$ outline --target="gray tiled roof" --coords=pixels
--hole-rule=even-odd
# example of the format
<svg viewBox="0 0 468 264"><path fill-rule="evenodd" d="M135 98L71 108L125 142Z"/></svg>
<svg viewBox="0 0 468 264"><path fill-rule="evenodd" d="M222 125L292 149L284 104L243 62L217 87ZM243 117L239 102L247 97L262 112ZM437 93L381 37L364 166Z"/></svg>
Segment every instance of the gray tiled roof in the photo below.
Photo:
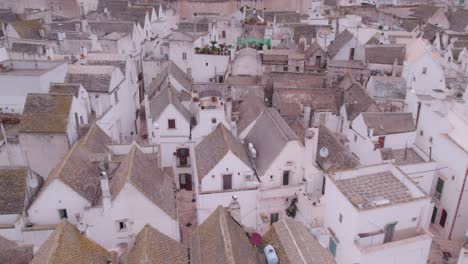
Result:
<svg viewBox="0 0 468 264"><path fill-rule="evenodd" d="M126 264L150 264L154 263L163 264L184 264L188 263L188 250L184 245L162 233L148 224L147 223L137 235L133 246L126 257Z"/></svg>
<svg viewBox="0 0 468 264"><path fill-rule="evenodd" d="M468 25L468 10L464 9L456 9L458 10L452 12L448 14L448 19L450 23L450 29L459 32L464 32Z"/></svg>
<svg viewBox="0 0 468 264"><path fill-rule="evenodd" d="M347 30L343 30L328 47L327 50L329 57L332 58L339 52L341 48L353 38L353 34L349 31Z"/></svg>
<svg viewBox="0 0 468 264"><path fill-rule="evenodd" d="M245 231L238 223L233 220L225 209L220 206L204 221L198 227L192 234L190 240L190 264L197 264L213 263L220 264L256 264L265 263L265 259L254 246L251 245Z"/></svg>
<svg viewBox="0 0 468 264"><path fill-rule="evenodd" d="M263 97L257 94L255 90L250 90L243 99L243 100L234 110L235 112L239 112L239 117L237 123L237 129L240 134L245 129L260 116L262 112L266 110L266 106L264 102Z"/></svg>
<svg viewBox="0 0 468 264"><path fill-rule="evenodd" d="M201 141L195 148L195 158L197 169L199 183L224 157L230 151L247 166L251 167L250 161L246 150L241 142L231 134L231 133L224 125L220 123L213 132L212 132Z"/></svg>
<svg viewBox="0 0 468 264"><path fill-rule="evenodd" d="M27 168L20 168L0 167L0 215L11 214L21 214L23 211L25 206L27 183L26 183L28 172Z"/></svg>
<svg viewBox="0 0 468 264"><path fill-rule="evenodd" d="M115 87L110 87L112 76L112 69L116 67L112 66L93 66L89 65L83 66L74 65L70 66L65 79L69 83L79 83L89 92L94 92L109 93ZM97 71L92 71L86 70L85 72L85 66Z"/></svg>
<svg viewBox="0 0 468 264"><path fill-rule="evenodd" d="M344 145L337 137L333 132L323 125L319 127L317 154L317 163L326 171L337 171L354 168L359 165L359 161ZM329 155L325 158L321 157L319 154L320 149L324 147L327 148Z"/></svg>
<svg viewBox="0 0 468 264"><path fill-rule="evenodd" d="M95 124L93 124L86 135L82 138L72 147L64 158L50 174L38 195L38 196L55 180L59 180L64 183L81 196L92 204L96 204L100 197L99 193L100 189L100 174L102 170L97 163L93 163L90 157L96 154L105 155L110 154L105 144L109 144L112 142L110 137ZM36 199L33 203L37 201Z"/></svg>
<svg viewBox="0 0 468 264"><path fill-rule="evenodd" d="M25 43L16 42L12 43L11 51L13 52L24 53L28 53L39 54L39 52L42 52L42 49L45 48L45 45L40 44L26 43Z"/></svg>
<svg viewBox="0 0 468 264"><path fill-rule="evenodd" d="M0 237L0 263L17 264L25 264L30 262L33 257L33 245L20 245L1 236Z"/></svg>
<svg viewBox="0 0 468 264"><path fill-rule="evenodd" d="M321 88L317 89L301 89L285 88L283 89L275 88L273 102L278 110L283 116L296 117L303 113L303 106L307 105L311 106L312 110L316 112L324 112L339 113L339 91L335 89L325 89Z"/></svg>
<svg viewBox="0 0 468 264"><path fill-rule="evenodd" d="M338 180L334 180L337 187L349 200L356 207L365 209L378 207L379 205L373 203L382 200L387 200L391 203L398 203L411 201L413 197L409 189L390 172L384 172L373 174L353 177L353 178Z"/></svg>
<svg viewBox="0 0 468 264"><path fill-rule="evenodd" d="M401 99L405 99L407 90L406 85L406 80L401 77L377 76L372 76L369 83L373 83L373 87L372 96L376 97L387 98Z"/></svg>
<svg viewBox="0 0 468 264"><path fill-rule="evenodd" d="M413 11L413 16L422 18L427 19L428 19L434 15L440 7L439 7L432 5L418 5Z"/></svg>
<svg viewBox="0 0 468 264"><path fill-rule="evenodd" d="M11 23L16 21L17 19L16 15L13 13L11 9L0 9L0 22L7 23Z"/></svg>
<svg viewBox="0 0 468 264"><path fill-rule="evenodd" d="M333 257L328 250L322 246L303 223L289 219L284 219L273 224L270 228L263 236L263 244L266 245L268 244L273 246L279 259L280 263L290 263L319 264L334 264L335 262Z"/></svg>
<svg viewBox="0 0 468 264"><path fill-rule="evenodd" d="M66 133L73 99L73 95L61 94L29 94L26 99L20 125L20 133Z"/></svg>
<svg viewBox="0 0 468 264"><path fill-rule="evenodd" d="M269 108L263 112L244 140L246 144L252 143L257 152L257 156L254 160L255 165L260 175L264 175L276 158L281 152L288 142L299 140L298 136L294 132L280 115L274 108Z"/></svg>
<svg viewBox="0 0 468 264"><path fill-rule="evenodd" d="M112 199L116 198L126 183L130 183L131 184L157 206L171 217L175 219L176 217L176 207L173 182L173 175L169 175L171 172L164 171L157 166L157 156L150 154L145 154L134 144L110 181L110 188Z"/></svg>
<svg viewBox="0 0 468 264"><path fill-rule="evenodd" d="M367 45L365 48L366 63L387 64L392 65L396 59L398 64L398 65L402 65L406 55L406 49L405 45Z"/></svg>
<svg viewBox="0 0 468 264"><path fill-rule="evenodd" d="M77 264L100 263L109 263L112 259L112 255L104 248L95 242L82 235L77 228L66 220L62 220L55 230L41 246L36 253L30 264Z"/></svg>
<svg viewBox="0 0 468 264"><path fill-rule="evenodd" d="M366 125L371 129L373 129L373 135L383 135L401 133L411 132L416 130L413 118L411 113L396 113L390 112L376 113L372 113L368 112L366 113L362 113L363 119Z"/></svg>
<svg viewBox="0 0 468 264"><path fill-rule="evenodd" d="M50 84L49 93L54 94L71 94L75 96L76 97L78 97L79 94L80 84L64 83L52 83Z"/></svg>
<svg viewBox="0 0 468 264"><path fill-rule="evenodd" d="M174 88L169 85L151 99L149 104L151 113L153 120L158 120L160 116L167 107L167 106L172 105L178 110L180 114L182 114L188 122L190 122L191 114L189 110L182 104L180 98L182 95Z"/></svg>
<svg viewBox="0 0 468 264"><path fill-rule="evenodd" d="M360 113L365 112L380 112L380 110L373 99L370 97L361 85L357 83L354 83L344 90L344 102L346 106L347 119L350 121L354 120Z"/></svg>

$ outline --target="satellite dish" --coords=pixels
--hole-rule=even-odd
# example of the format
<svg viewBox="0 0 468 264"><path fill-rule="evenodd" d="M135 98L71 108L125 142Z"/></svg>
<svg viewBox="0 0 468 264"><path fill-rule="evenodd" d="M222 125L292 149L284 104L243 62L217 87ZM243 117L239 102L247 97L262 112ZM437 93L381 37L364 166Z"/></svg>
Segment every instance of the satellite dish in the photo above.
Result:
<svg viewBox="0 0 468 264"><path fill-rule="evenodd" d="M37 187L38 187L39 183L38 179L36 178L38 177L31 177L28 183L29 187L33 188L33 189Z"/></svg>
<svg viewBox="0 0 468 264"><path fill-rule="evenodd" d="M329 152L328 148L324 147L322 147L319 152L319 154L322 158L326 158L329 154Z"/></svg>

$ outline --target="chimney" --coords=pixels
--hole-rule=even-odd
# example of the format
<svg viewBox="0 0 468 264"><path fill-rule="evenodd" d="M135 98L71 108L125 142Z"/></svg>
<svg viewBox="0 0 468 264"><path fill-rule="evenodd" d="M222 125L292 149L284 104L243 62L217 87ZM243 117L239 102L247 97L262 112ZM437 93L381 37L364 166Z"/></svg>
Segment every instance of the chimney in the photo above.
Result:
<svg viewBox="0 0 468 264"><path fill-rule="evenodd" d="M304 108L304 118L303 123L304 121L304 126L307 130L310 126L311 114L311 106L309 105L305 105Z"/></svg>
<svg viewBox="0 0 468 264"><path fill-rule="evenodd" d="M320 190L321 186L321 182L320 182L322 178L320 173L315 167L318 148L319 127L313 127L315 128L310 128L306 130L305 137L304 160L304 178L308 182L306 189L307 193L311 193L315 190Z"/></svg>
<svg viewBox="0 0 468 264"><path fill-rule="evenodd" d="M102 199L103 207L105 211L111 208L111 197L109 184L109 180L106 172L104 171L103 170L100 174L101 190L102 195Z"/></svg>
<svg viewBox="0 0 468 264"><path fill-rule="evenodd" d="M231 124L231 131L232 135L236 137L238 136L237 131L238 133L237 129L237 125L235 121L231 121L230 126Z"/></svg>
<svg viewBox="0 0 468 264"><path fill-rule="evenodd" d="M392 77L396 77L397 76L397 72L398 60L396 57L395 59L392 66L392 74L391 72Z"/></svg>
<svg viewBox="0 0 468 264"><path fill-rule="evenodd" d="M232 119L232 98L227 98L226 105L226 115L228 123L231 123Z"/></svg>
<svg viewBox="0 0 468 264"><path fill-rule="evenodd" d="M88 23L87 19L83 16L81 20L81 28L82 32L83 32L87 33L88 31Z"/></svg>
<svg viewBox="0 0 468 264"><path fill-rule="evenodd" d="M228 210L230 214L230 215L234 220L240 224L242 224L241 221L240 205L238 201L237 202L238 197L235 195L232 196L232 201L230 202Z"/></svg>

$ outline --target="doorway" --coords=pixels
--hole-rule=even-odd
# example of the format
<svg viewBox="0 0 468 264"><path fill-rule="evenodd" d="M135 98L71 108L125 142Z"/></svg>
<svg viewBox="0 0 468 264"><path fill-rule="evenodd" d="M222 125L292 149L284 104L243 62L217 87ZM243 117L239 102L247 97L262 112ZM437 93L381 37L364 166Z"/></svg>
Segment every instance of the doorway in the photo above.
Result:
<svg viewBox="0 0 468 264"><path fill-rule="evenodd" d="M191 174L179 174L179 177L180 189L184 189L188 191L192 191L192 178Z"/></svg>

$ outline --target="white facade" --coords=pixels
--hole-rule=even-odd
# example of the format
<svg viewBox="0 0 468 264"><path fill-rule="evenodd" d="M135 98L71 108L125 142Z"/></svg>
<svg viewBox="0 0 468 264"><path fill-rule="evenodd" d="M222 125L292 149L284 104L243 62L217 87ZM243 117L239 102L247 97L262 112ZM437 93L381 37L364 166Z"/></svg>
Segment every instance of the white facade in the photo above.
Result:
<svg viewBox="0 0 468 264"><path fill-rule="evenodd" d="M384 205L367 208L359 208L343 194L341 189L337 187L335 180L327 177L325 194L322 198L322 202L325 206L324 226L330 231L330 241L329 248L333 248L332 243L336 244L336 259L337 263L413 263L426 263L431 243L432 237L427 231L431 210L430 198L425 195L410 179L393 167L386 165L367 167L357 170L337 173L334 177L338 180L342 180L387 171L393 174L409 191L413 197L412 201L392 204L391 202ZM386 225L397 222L392 238L389 243L384 241Z"/></svg>
<svg viewBox="0 0 468 264"><path fill-rule="evenodd" d="M28 93L48 93L50 83L62 83L65 78L67 67L65 63L49 62L39 61L41 62L27 61L6 61L1 64L6 68L11 70L4 72L0 72L0 83L2 84L0 88L0 112L13 113L22 113L25 101Z"/></svg>
<svg viewBox="0 0 468 264"><path fill-rule="evenodd" d="M87 237L99 242L103 246L107 248L115 248L121 243L127 243L132 244L135 236L147 224L149 224L161 232L175 240L180 240L180 234L177 220L171 217L151 201L136 188L132 184L126 183L115 199L111 203L109 209L104 206L91 208L84 211L84 216L83 223L87 224L86 233ZM126 227L123 231L118 226L121 221L126 222Z"/></svg>

